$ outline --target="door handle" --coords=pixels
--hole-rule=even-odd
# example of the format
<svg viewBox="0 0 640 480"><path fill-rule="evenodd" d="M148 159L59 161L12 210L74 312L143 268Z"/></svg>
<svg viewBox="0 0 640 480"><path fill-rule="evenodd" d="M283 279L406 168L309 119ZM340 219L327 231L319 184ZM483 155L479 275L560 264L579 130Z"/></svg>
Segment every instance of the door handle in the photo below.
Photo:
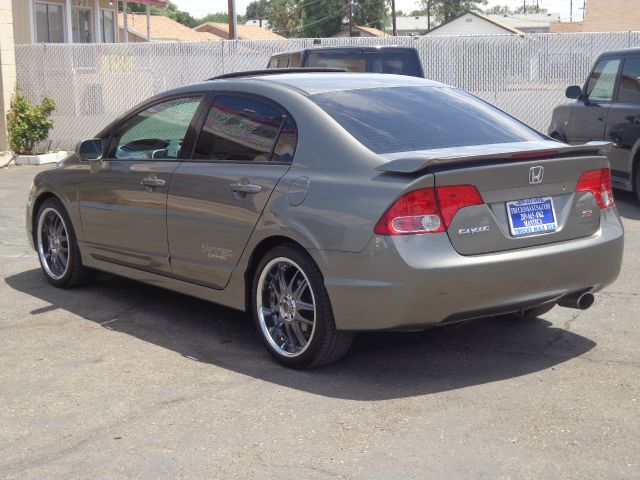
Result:
<svg viewBox="0 0 640 480"><path fill-rule="evenodd" d="M231 190L235 192L253 194L259 193L262 189L261 185L251 184L234 183L230 185Z"/></svg>
<svg viewBox="0 0 640 480"><path fill-rule="evenodd" d="M164 186L166 183L165 179L157 178L155 174L153 174L149 176L142 179L141 182L142 185L150 187L155 187Z"/></svg>

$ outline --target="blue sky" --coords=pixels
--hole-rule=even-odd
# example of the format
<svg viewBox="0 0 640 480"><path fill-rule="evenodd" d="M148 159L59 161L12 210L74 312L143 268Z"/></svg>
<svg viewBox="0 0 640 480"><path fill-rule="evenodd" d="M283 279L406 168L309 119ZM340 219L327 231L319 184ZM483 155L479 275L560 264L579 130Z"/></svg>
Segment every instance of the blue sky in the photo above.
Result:
<svg viewBox="0 0 640 480"><path fill-rule="evenodd" d="M172 0L178 5L180 9L188 11L195 17L201 17L210 12L227 11L227 0ZM540 7L546 8L549 12L558 13L562 15L563 20L569 20L569 10L570 0L539 0ZM419 8L421 2L414 0L396 0L396 8L407 12ZM524 0L489 0L489 5L508 5L514 8L522 5ZM582 17L582 0L573 0L574 20L580 20ZM239 13L244 13L247 5L252 0L236 0L237 9ZM536 0L526 0L528 4L533 4Z"/></svg>

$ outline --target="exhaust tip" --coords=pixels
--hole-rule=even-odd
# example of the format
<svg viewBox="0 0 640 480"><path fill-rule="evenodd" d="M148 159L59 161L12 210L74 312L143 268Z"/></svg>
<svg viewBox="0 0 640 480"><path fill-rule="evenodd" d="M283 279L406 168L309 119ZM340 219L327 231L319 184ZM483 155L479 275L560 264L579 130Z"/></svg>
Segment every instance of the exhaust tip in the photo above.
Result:
<svg viewBox="0 0 640 480"><path fill-rule="evenodd" d="M563 307L578 309L581 310L586 310L592 306L595 300L594 295L586 290L582 292L577 292L566 295L558 300L557 304Z"/></svg>
<svg viewBox="0 0 640 480"><path fill-rule="evenodd" d="M593 294L587 292L579 296L577 300L577 305L578 309L583 310L590 308L593 304L595 300L595 299Z"/></svg>

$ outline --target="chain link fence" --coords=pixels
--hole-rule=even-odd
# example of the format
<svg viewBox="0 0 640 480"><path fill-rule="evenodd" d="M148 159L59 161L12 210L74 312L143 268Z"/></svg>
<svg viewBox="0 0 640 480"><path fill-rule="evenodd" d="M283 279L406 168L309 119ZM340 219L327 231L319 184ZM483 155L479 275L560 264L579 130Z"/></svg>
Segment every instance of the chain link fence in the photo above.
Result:
<svg viewBox="0 0 640 480"><path fill-rule="evenodd" d="M51 149L72 149L79 139L91 137L113 119L149 96L171 88L204 80L223 73L265 68L271 55L282 51L315 46L320 42L323 46L346 45L390 45L413 46L419 51L427 78L461 88L492 103L539 130L546 131L554 107L564 101L565 86L583 83L596 57L603 51L640 46L640 32L602 33L502 35L447 37L402 37L264 40L245 41L133 43L127 44L49 44L16 46L18 88L36 102L47 94L53 97L58 107L54 115L55 125L51 135Z"/></svg>

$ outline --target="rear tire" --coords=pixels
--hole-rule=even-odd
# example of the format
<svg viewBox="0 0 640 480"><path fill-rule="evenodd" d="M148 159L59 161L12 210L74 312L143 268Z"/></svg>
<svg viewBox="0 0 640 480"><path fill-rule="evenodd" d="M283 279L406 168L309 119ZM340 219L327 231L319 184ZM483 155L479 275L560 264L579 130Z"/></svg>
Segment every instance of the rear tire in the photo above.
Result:
<svg viewBox="0 0 640 480"><path fill-rule="evenodd" d="M288 367L301 369L329 364L338 361L349 349L354 333L336 330L332 309L320 270L308 254L296 246L290 245L281 245L270 250L259 263L254 276L252 290L252 302L254 319L259 333L269 353L281 364Z"/></svg>
<svg viewBox="0 0 640 480"><path fill-rule="evenodd" d="M38 211L35 224L34 239L42 271L49 282L59 288L69 288L89 282L95 276L95 271L85 268L82 263L74 230L70 219L61 202L56 198L49 198L43 202Z"/></svg>

